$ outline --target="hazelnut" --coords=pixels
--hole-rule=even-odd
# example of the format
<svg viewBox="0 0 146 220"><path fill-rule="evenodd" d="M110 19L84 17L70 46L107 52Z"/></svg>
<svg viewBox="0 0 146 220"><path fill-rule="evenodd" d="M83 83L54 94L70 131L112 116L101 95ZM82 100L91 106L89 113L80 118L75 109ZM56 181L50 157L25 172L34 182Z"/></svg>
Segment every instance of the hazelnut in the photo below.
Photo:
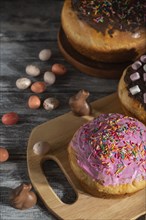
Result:
<svg viewBox="0 0 146 220"><path fill-rule="evenodd" d="M39 97L35 95L33 95L29 97L28 104L29 108L34 109L38 109L40 107L41 103L41 101Z"/></svg>
<svg viewBox="0 0 146 220"><path fill-rule="evenodd" d="M33 65L28 65L26 68L26 73L29 75L34 77L40 75L40 73L41 73L39 68L37 66Z"/></svg>
<svg viewBox="0 0 146 220"><path fill-rule="evenodd" d="M51 50L49 49L45 49L41 50L39 54L39 58L41 61L45 61L49 60L52 54Z"/></svg>
<svg viewBox="0 0 146 220"><path fill-rule="evenodd" d="M48 84L46 85L50 85L49 86L55 83L56 78L55 74L51 73L53 72L46 71L48 72L45 72L44 77L44 81Z"/></svg>
<svg viewBox="0 0 146 220"><path fill-rule="evenodd" d="M45 99L43 105L44 109L48 111L50 111L56 109L59 105L60 104L58 100L56 98L52 97Z"/></svg>

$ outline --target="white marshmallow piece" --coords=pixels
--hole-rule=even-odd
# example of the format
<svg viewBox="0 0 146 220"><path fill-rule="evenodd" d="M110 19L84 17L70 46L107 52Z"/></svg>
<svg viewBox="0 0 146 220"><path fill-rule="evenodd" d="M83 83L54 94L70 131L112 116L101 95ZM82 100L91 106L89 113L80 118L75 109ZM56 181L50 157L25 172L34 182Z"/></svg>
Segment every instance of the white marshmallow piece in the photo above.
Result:
<svg viewBox="0 0 146 220"><path fill-rule="evenodd" d="M134 95L140 92L141 91L138 85L131 87L129 90L132 95Z"/></svg>
<svg viewBox="0 0 146 220"><path fill-rule="evenodd" d="M133 70L138 70L142 65L143 64L139 61L135 61L137 62L134 62L131 66Z"/></svg>
<svg viewBox="0 0 146 220"><path fill-rule="evenodd" d="M146 73L146 63L143 67L143 69Z"/></svg>
<svg viewBox="0 0 146 220"><path fill-rule="evenodd" d="M144 81L146 82L146 73L144 73L143 76Z"/></svg>
<svg viewBox="0 0 146 220"><path fill-rule="evenodd" d="M144 63L146 63L146 55L142 55L140 58L140 60Z"/></svg>
<svg viewBox="0 0 146 220"><path fill-rule="evenodd" d="M146 104L146 93L143 94L144 103Z"/></svg>
<svg viewBox="0 0 146 220"><path fill-rule="evenodd" d="M133 81L137 81L136 80L140 79L140 74L137 72L134 73L130 75L130 79Z"/></svg>

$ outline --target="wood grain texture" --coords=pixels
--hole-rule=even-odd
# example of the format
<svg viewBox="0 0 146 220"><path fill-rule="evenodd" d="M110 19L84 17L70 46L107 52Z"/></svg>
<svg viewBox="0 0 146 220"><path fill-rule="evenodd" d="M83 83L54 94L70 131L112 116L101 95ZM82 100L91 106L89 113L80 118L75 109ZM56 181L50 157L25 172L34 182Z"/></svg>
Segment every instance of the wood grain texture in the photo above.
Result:
<svg viewBox="0 0 146 220"><path fill-rule="evenodd" d="M45 207L42 202L38 196L38 200L37 205L30 209L22 211L14 209L14 208L10 206L9 197L12 190L18 186L23 182L28 183L30 182L28 175L27 169L26 160L19 160L15 161L11 161L4 163L0 165L0 219L3 220L39 220L41 219L46 220L50 219L52 220L56 220L56 219ZM70 201L72 198L73 194L70 187L68 185L64 180L63 176L61 174L60 168L59 170L54 163L51 163L51 168L49 172L48 171L48 164L45 165L46 175L49 175L50 183L52 183L54 189L57 193L60 198L64 198L65 201ZM61 178L57 178L58 175Z"/></svg>
<svg viewBox="0 0 146 220"><path fill-rule="evenodd" d="M63 3L63 1L61 0L52 0L54 1L43 0L42 2L39 0L27 0L23 1L15 0L11 1L7 0L2 0L1 3L1 12L0 10L1 18L1 39L4 41L54 41L60 24L60 14Z"/></svg>
<svg viewBox="0 0 146 220"><path fill-rule="evenodd" d="M5 126L0 122L0 145L5 147L9 150L10 156L9 161L0 165L1 172L0 173L0 220L41 220L55 220L54 216L49 213L40 202L37 206L32 209L23 212L12 208L8 204L8 196L10 189L15 187L20 183L25 181L28 182L30 181L27 174L26 159L26 148L29 135L32 129L38 125L48 120L52 119L69 111L68 98L82 88L89 90L91 94L88 101L93 101L99 98L114 92L117 88L118 80L107 80L90 77L78 71L65 61L58 49L57 40L57 34L60 27L60 14L63 3L63 0L27 0L23 1L17 0L0 0L0 11L1 19L0 27L1 31L0 36L0 117L5 113L11 111L17 112L20 116L20 122L16 125L11 127ZM61 77L57 77L56 83L48 89L45 93L40 95L42 101L49 96L54 96L60 100L61 104L59 108L49 113L42 108L38 110L32 110L28 109L27 104L28 97L32 94L30 90L22 91L18 90L15 85L16 79L25 75L25 66L32 63L39 65L43 73L46 69L50 69L52 64L58 62L65 64L68 69L68 75ZM52 49L53 55L50 61L46 62L40 62L38 58L39 51L44 48L48 48ZM57 191L60 192L60 184L56 182L51 183L55 186ZM61 176L60 172L55 168L56 171L52 175L56 180L55 173ZM42 79L42 74L40 77L32 79L34 81ZM66 186L69 192L70 188Z"/></svg>
<svg viewBox="0 0 146 220"><path fill-rule="evenodd" d="M142 190L132 195L121 198L112 199L99 198L94 197L85 192L81 187L78 181L73 173L68 159L67 148L72 137L78 128L82 125L86 123L94 117L100 114L100 112L106 113L110 112L114 112L123 113L121 109L120 103L117 94L114 94L96 101L91 105L94 113L90 116L78 117L72 114L72 112L63 115L47 122L35 128L32 132L29 139L27 154L27 161L28 165L29 175L34 186L46 206L57 216L64 220L72 220L77 219L82 220L82 219L86 220L91 219L89 220L111 219L115 220L120 219L127 220L125 219L134 220L139 216L145 213L145 189ZM42 161L48 160L52 159L56 161L75 190L77 197L76 201L72 204L68 205L61 202L56 195L50 186L43 172L41 167ZM33 146L39 141L43 141L48 142L50 147L49 152L45 155L36 155L33 151ZM65 126L62 130L62 123Z"/></svg>
<svg viewBox="0 0 146 220"><path fill-rule="evenodd" d="M71 65L67 63L61 55L58 49L56 42L45 43L43 42L23 42L19 43L13 42L2 42L1 47L1 79L0 84L1 98L0 103L1 111L1 115L5 113L11 111L16 111L20 116L20 122L16 125L12 127L0 126L1 144L7 146L10 152L15 151L15 153L23 156L25 154L28 136L32 128L48 120L65 113L69 111L68 101L71 96L81 89L87 89L90 93L89 102L92 101L116 91L117 85L117 80L112 80L108 81L105 79L100 79L88 76L74 69ZM26 77L30 78L34 82L39 80L42 81L43 79L43 73L47 70L51 70L51 65L57 62L61 63L66 66L68 70L68 74L64 76L57 77L55 84L47 88L47 89L44 93L39 95L42 101L46 98L50 96L55 97L59 99L61 104L59 108L49 113L42 108L35 110L30 110L27 105L28 97L33 94L29 89L22 91L16 88L15 82L18 78L22 77ZM29 64L35 64L39 66L42 72L40 76L35 78L33 77L29 77L25 72L25 67ZM51 59L47 62L40 62L38 58L38 54L41 49L47 47L52 48L53 55Z"/></svg>

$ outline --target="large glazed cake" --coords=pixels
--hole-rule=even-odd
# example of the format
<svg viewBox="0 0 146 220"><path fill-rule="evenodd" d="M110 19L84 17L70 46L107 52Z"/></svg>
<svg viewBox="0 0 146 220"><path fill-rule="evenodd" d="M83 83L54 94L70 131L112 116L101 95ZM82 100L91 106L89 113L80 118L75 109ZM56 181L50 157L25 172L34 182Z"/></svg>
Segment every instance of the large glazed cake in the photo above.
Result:
<svg viewBox="0 0 146 220"><path fill-rule="evenodd" d="M146 54L144 54L137 60L125 69L119 82L118 91L118 93L119 99L122 105L122 107L125 113L130 116L135 117L139 120L146 124Z"/></svg>
<svg viewBox="0 0 146 220"><path fill-rule="evenodd" d="M133 61L140 57L140 55L144 54L146 50L146 34L144 14L146 4L145 0L89 0L65 0L61 14L62 26L66 36L69 42L76 51L85 56L91 59L99 62L112 63L120 63L124 62Z"/></svg>
<svg viewBox="0 0 146 220"><path fill-rule="evenodd" d="M145 125L140 122L137 119L119 114L111 113L109 114L102 114L93 120L85 124L77 130L69 144L68 150L69 154L69 159L71 167L74 173L81 183L85 191L90 193L95 196L115 196L134 193L146 186L146 165L145 161L146 157L146 129Z"/></svg>

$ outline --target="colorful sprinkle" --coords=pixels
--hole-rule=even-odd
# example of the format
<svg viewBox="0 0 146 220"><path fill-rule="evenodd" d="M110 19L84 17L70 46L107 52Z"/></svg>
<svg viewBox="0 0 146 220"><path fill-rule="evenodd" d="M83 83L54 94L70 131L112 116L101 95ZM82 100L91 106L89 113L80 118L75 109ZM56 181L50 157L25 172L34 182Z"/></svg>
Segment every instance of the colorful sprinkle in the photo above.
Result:
<svg viewBox="0 0 146 220"><path fill-rule="evenodd" d="M134 1L133 3L121 0L112 0L112 2L108 0L101 0L103 1L95 0L72 0L72 5L73 9L77 11L79 18L82 18L99 31L106 31L107 27L107 26L111 26L111 33L113 29L127 30L132 32L135 37L138 38L137 32L135 31L137 28L145 25L144 12L145 11L144 7L144 3L140 0ZM106 25L102 25L103 22Z"/></svg>
<svg viewBox="0 0 146 220"><path fill-rule="evenodd" d="M76 152L77 159L78 157L80 167L92 176L94 179L102 181L106 185L112 185L128 183L140 176L143 178L146 178L145 172L141 172L142 166L145 161L146 157L146 128L144 124L133 118L119 114L109 113L111 114L102 114L98 117L92 121L82 126L76 133L70 144ZM137 176L135 176L135 170L137 170ZM84 149L84 151L81 150Z"/></svg>

